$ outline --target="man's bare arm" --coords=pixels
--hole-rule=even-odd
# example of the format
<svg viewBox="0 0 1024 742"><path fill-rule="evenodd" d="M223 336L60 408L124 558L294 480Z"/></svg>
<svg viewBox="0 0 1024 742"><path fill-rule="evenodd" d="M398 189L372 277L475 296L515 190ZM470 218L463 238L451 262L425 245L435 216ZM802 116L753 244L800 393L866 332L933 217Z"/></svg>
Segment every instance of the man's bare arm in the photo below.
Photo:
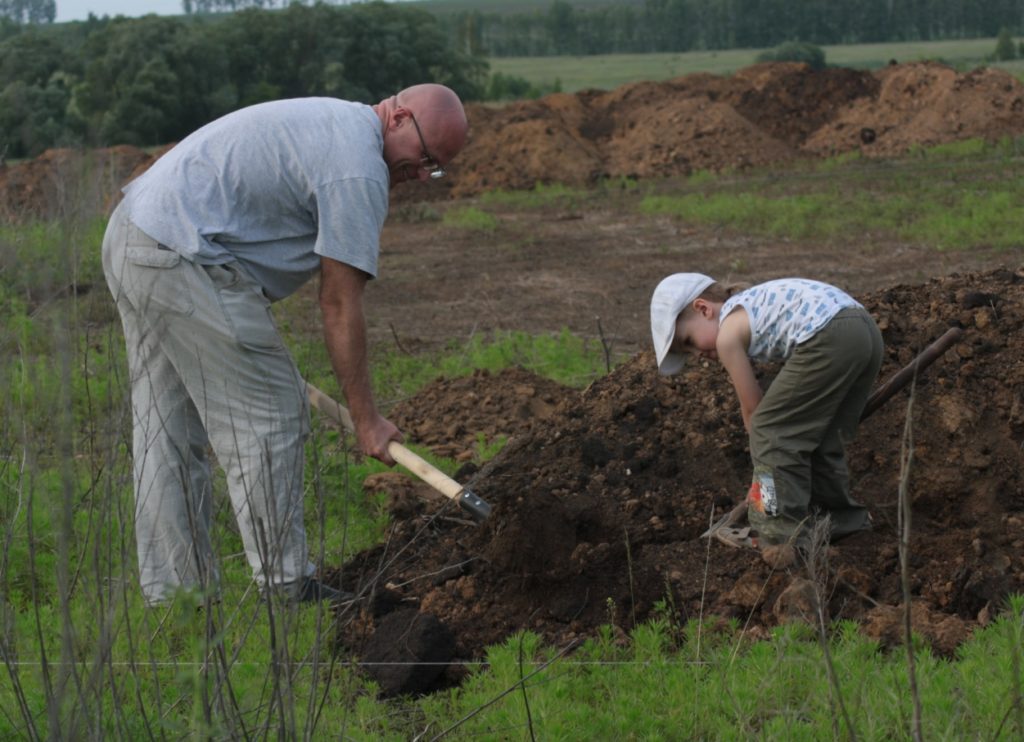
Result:
<svg viewBox="0 0 1024 742"><path fill-rule="evenodd" d="M390 440L401 440L401 435L396 426L379 414L374 402L370 383L363 298L368 275L358 269L330 258L321 258L321 279L319 301L324 323L325 340L332 366L346 399L356 430L356 434L361 451L391 466L395 463L386 450Z"/></svg>

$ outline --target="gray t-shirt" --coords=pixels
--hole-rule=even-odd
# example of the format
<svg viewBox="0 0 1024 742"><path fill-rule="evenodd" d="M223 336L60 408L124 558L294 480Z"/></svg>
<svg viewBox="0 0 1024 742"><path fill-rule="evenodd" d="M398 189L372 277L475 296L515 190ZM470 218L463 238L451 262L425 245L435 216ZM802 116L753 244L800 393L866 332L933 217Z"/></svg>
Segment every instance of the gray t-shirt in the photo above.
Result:
<svg viewBox="0 0 1024 742"><path fill-rule="evenodd" d="M844 308L863 306L840 289L822 282L797 278L789 278L769 281L739 292L724 302L720 311L719 322L723 321L736 307L741 306L747 311L751 330L751 339L747 354L756 360L777 361L788 359L795 346L813 336Z"/></svg>
<svg viewBox="0 0 1024 742"><path fill-rule="evenodd" d="M204 126L180 142L125 189L131 221L145 233L194 262L210 265L238 260L275 302L294 292L319 269L320 256L330 257L376 277L380 234L388 209L389 171L384 160L381 121L368 105L327 98L303 98L258 104L233 112Z"/></svg>

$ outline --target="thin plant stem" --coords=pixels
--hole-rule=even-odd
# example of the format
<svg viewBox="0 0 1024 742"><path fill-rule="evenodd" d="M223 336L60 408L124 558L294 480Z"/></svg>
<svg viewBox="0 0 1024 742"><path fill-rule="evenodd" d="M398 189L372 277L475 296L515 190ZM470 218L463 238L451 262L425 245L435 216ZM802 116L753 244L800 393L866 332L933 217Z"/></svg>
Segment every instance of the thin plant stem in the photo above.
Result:
<svg viewBox="0 0 1024 742"><path fill-rule="evenodd" d="M901 448L898 511L900 575L904 605L903 618L909 688L913 705L913 711L911 733L915 742L922 742L922 709L916 674L916 664L913 645L912 626L912 598L910 584L910 544L912 520L912 510L909 493L909 487L914 449L913 425L912 421L916 382L916 374L911 384Z"/></svg>

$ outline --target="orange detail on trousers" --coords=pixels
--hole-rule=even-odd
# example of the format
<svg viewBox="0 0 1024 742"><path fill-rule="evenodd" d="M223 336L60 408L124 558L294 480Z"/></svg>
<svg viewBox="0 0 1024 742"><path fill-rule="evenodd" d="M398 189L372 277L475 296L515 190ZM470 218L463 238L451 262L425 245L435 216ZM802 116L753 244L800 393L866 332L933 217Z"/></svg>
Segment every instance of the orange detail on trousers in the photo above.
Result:
<svg viewBox="0 0 1024 742"><path fill-rule="evenodd" d="M764 505L762 501L760 485L759 480L754 480L749 489L747 495L747 499L748 507L752 507L758 512L763 514L765 512Z"/></svg>

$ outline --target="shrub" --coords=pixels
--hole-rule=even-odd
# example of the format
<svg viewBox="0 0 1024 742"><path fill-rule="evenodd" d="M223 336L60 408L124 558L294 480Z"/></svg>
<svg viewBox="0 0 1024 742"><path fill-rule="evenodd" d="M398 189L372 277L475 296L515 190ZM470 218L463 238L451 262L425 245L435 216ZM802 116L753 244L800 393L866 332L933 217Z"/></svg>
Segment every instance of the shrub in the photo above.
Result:
<svg viewBox="0 0 1024 742"><path fill-rule="evenodd" d="M757 62L781 61L802 62L807 64L814 69L821 69L826 66L825 53L821 47L809 43L794 41L789 41L757 55Z"/></svg>
<svg viewBox="0 0 1024 742"><path fill-rule="evenodd" d="M996 61L1009 61L1017 58L1017 50L1008 27L1003 27L998 34L994 56Z"/></svg>
<svg viewBox="0 0 1024 742"><path fill-rule="evenodd" d="M535 84L524 78L495 71L490 77L485 90L485 100L492 101L502 101L524 99L535 99L548 94L562 91L561 81L557 77L553 83L541 83Z"/></svg>

